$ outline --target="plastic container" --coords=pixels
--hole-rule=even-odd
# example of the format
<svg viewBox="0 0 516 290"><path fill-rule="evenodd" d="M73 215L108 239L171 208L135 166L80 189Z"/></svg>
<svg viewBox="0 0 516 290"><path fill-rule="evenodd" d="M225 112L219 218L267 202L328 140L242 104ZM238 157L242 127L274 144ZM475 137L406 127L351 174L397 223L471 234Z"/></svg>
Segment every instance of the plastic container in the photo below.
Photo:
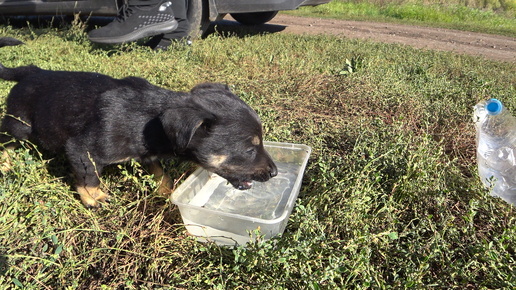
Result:
<svg viewBox="0 0 516 290"><path fill-rule="evenodd" d="M479 175L483 183L490 191L491 195L500 197L507 202L516 206L516 119L502 104L499 100L491 99L490 100L481 102L475 106L474 120L477 133L477 158Z"/></svg>
<svg viewBox="0 0 516 290"><path fill-rule="evenodd" d="M172 200L178 207L187 231L202 241L213 241L218 244L225 245L245 244L254 238L253 233L258 230L265 240L279 234L283 233L300 190L303 175L311 150L307 145L272 142L264 142L264 146L274 161L278 169L278 175L266 182L255 182L251 189L242 191L234 188L224 179L217 175L200 168L185 180L172 194Z"/></svg>

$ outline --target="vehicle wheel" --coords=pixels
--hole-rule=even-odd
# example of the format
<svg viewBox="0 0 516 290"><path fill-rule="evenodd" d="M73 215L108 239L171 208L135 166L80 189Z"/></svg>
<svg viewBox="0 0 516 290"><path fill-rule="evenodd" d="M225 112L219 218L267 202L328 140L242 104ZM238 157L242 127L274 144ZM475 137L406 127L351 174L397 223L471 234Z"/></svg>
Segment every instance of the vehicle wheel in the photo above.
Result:
<svg viewBox="0 0 516 290"><path fill-rule="evenodd" d="M193 39L199 38L203 36L206 32L210 24L209 15L209 7L208 0L188 0L187 14L187 18L189 22L190 26L188 34Z"/></svg>
<svg viewBox="0 0 516 290"><path fill-rule="evenodd" d="M268 11L267 12L263 12L241 13L230 13L231 16L237 21L242 24L247 25L258 25L263 24L271 20L277 15L278 11Z"/></svg>

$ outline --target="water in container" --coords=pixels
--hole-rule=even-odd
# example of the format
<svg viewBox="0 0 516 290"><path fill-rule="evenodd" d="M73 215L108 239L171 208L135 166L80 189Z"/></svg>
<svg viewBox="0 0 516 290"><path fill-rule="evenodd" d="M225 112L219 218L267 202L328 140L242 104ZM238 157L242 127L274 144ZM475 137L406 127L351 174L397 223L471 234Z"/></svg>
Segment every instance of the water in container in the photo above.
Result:
<svg viewBox="0 0 516 290"><path fill-rule="evenodd" d="M200 206L204 208L232 214L236 214L270 220L277 218L283 214L288 201L289 196L297 176L293 170L296 165L292 164L276 162L278 169L278 175L265 182L254 182L253 187L247 190L242 190L236 189L223 178L215 174L212 175L209 180L190 202L191 205Z"/></svg>

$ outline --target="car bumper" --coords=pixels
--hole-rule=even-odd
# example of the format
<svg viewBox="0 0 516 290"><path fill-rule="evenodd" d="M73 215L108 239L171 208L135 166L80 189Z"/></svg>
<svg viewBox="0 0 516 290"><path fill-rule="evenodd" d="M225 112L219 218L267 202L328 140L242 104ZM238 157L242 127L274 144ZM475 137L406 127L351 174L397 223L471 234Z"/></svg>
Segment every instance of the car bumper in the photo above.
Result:
<svg viewBox="0 0 516 290"><path fill-rule="evenodd" d="M323 4L330 2L332 0L273 0L251 1L220 0L214 0L216 9L220 13L240 13L257 12L272 11L293 10L298 8L301 6L311 6Z"/></svg>

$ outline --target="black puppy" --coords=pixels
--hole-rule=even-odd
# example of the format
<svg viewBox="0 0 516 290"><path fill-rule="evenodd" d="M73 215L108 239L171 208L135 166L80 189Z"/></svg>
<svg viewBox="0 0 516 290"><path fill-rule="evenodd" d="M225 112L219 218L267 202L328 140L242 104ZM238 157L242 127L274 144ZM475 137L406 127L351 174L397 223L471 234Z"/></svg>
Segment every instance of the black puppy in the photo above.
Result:
<svg viewBox="0 0 516 290"><path fill-rule="evenodd" d="M84 205L91 207L98 207L98 202L107 200L109 196L100 190L99 176L106 165L123 162L134 158L140 160L154 176L163 179L160 191L170 191L171 181L164 172L157 158L178 157L193 161L225 178L236 188L247 189L252 186L252 181L266 181L277 174L277 168L263 146L261 121L254 111L224 85L211 83L197 85L189 92L173 92L153 85L143 79L135 77L116 79L96 73L43 70L35 66L7 68L0 65L0 78L18 82L12 89L7 99L7 110L0 127L0 142L8 149L16 147L16 140L31 140L43 148L54 152L65 151L76 177L76 188ZM0 38L0 47L14 42Z"/></svg>

